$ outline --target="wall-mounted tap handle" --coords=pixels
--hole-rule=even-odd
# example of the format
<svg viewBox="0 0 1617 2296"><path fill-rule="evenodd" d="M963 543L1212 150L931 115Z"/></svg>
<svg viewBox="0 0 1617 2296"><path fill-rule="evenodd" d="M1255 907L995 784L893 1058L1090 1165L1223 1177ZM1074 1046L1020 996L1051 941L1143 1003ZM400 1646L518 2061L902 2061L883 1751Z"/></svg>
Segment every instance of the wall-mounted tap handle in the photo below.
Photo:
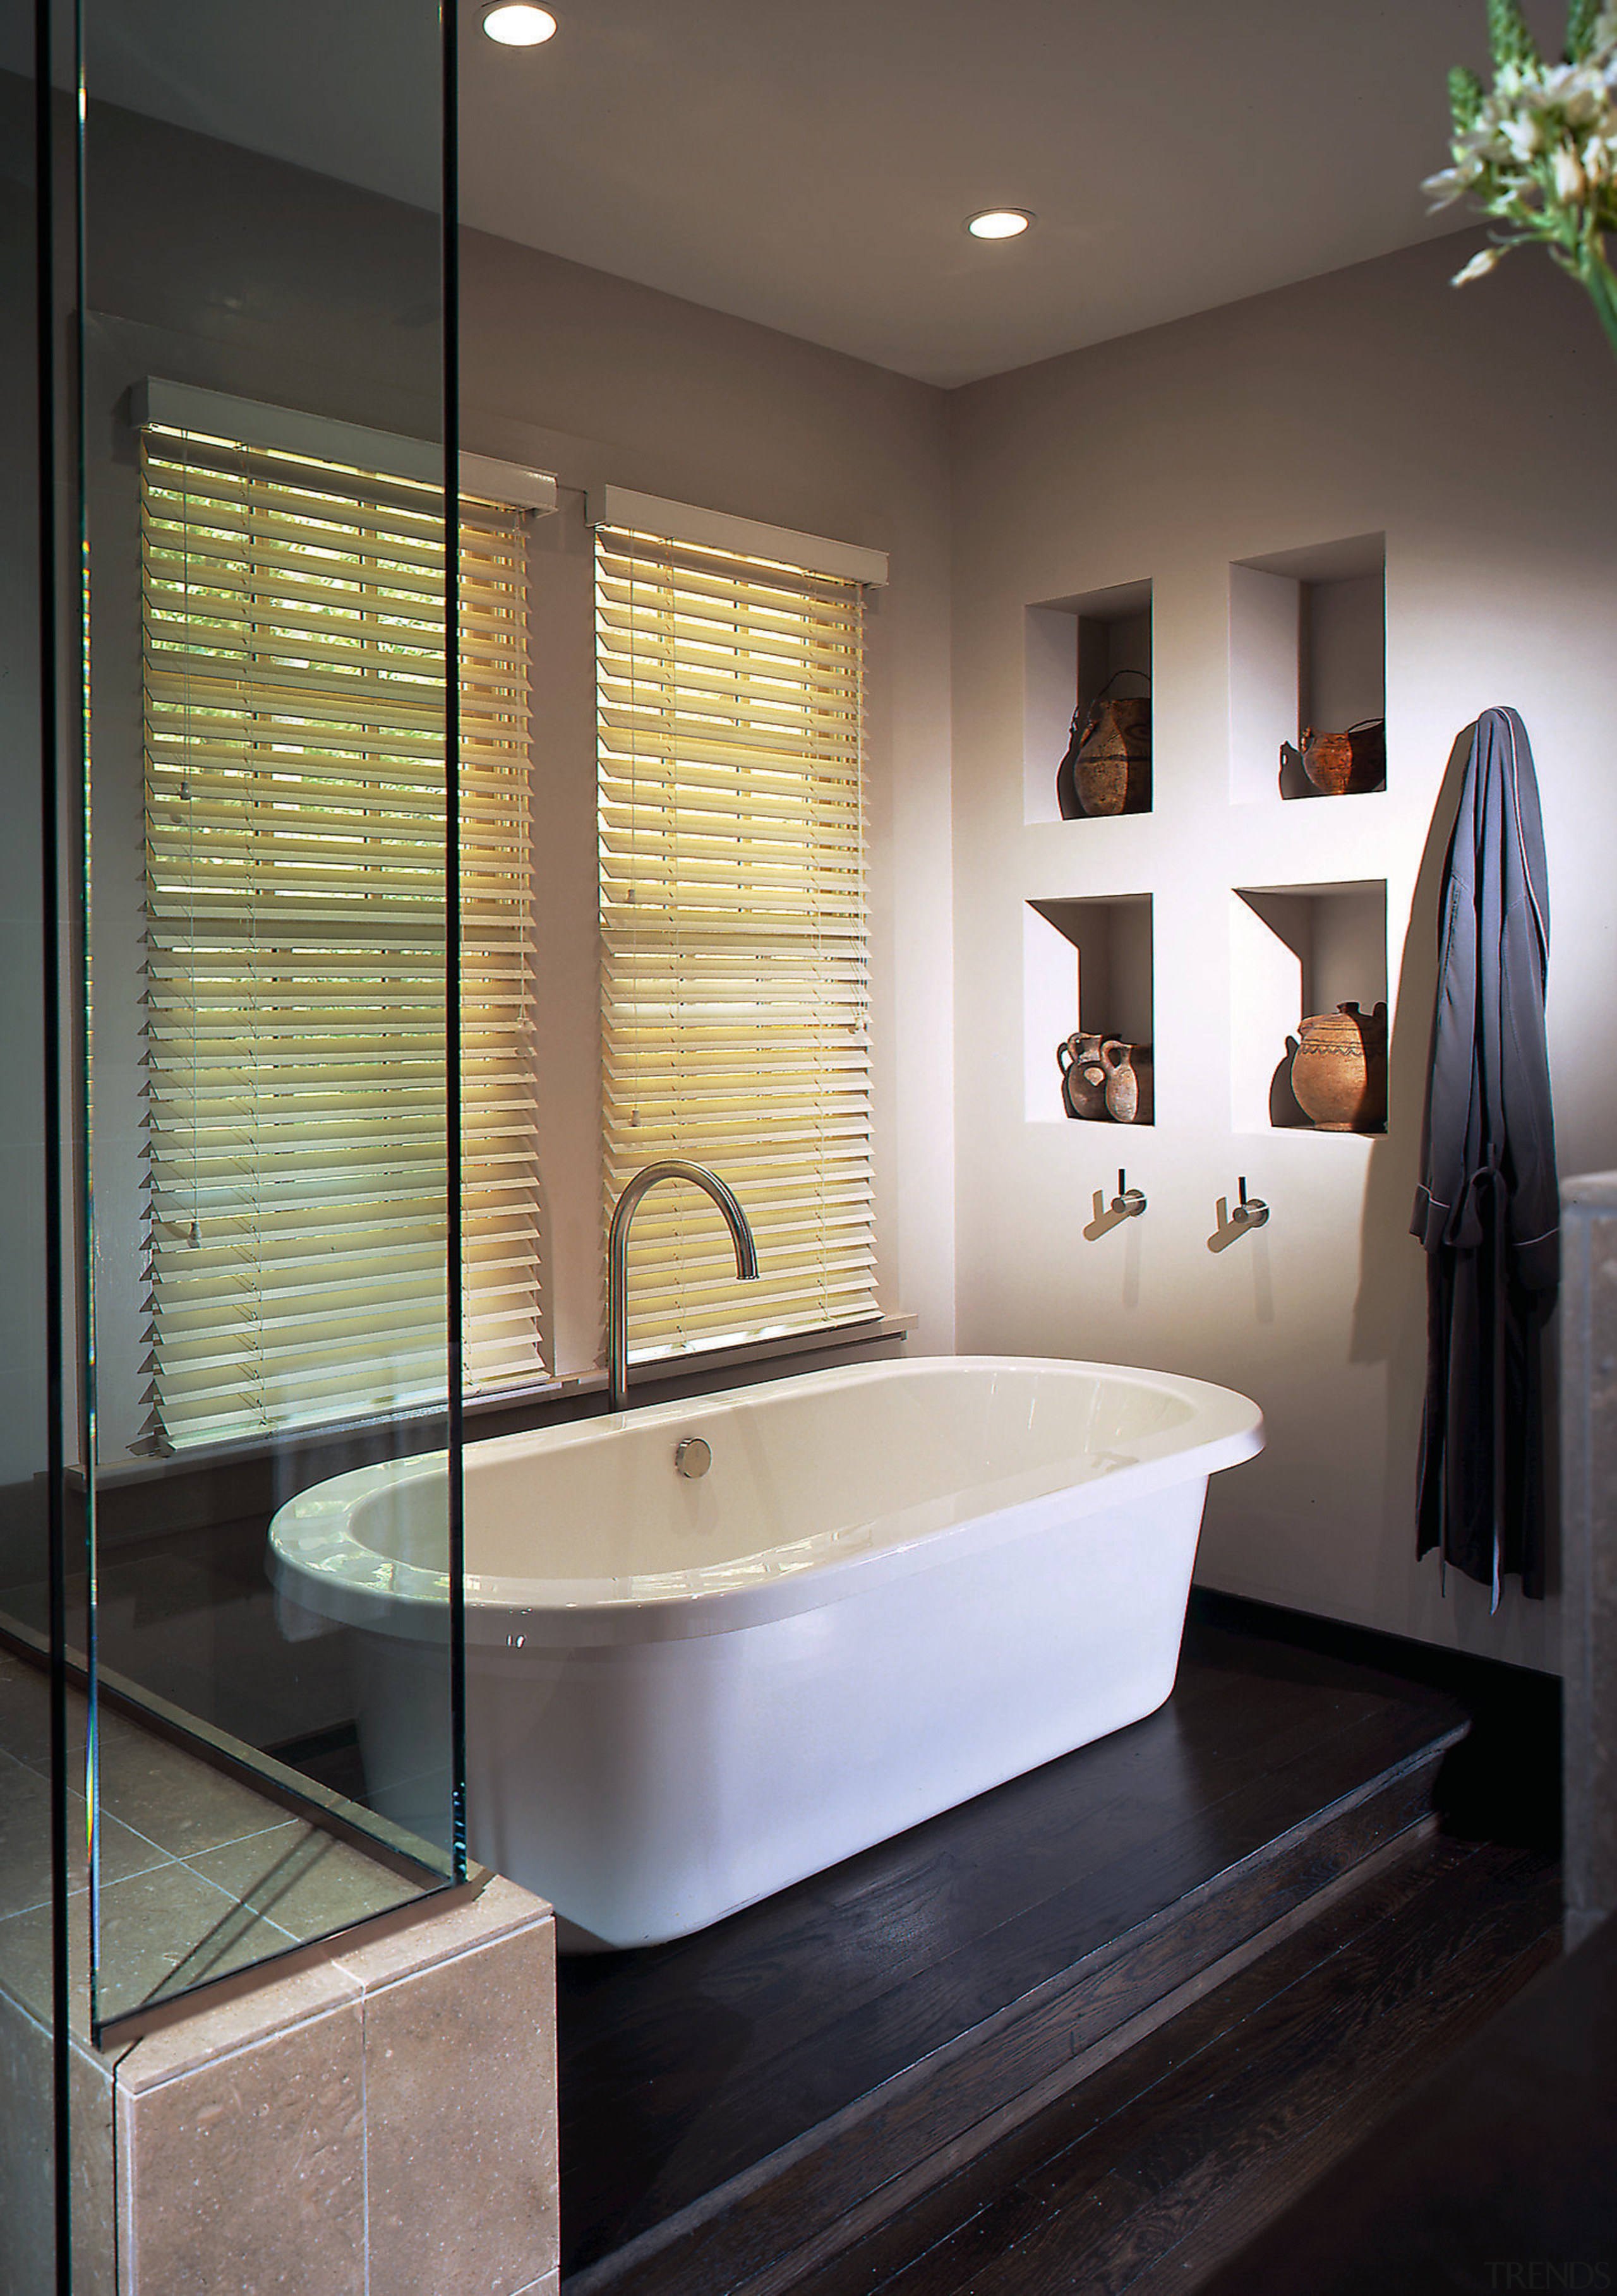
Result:
<svg viewBox="0 0 1617 2296"><path fill-rule="evenodd" d="M1248 1197L1246 1178L1243 1176L1238 1180L1239 1200L1231 1215L1232 1220L1246 1226L1260 1226L1267 1222L1269 1217L1269 1208L1265 1201L1255 1196Z"/></svg>
<svg viewBox="0 0 1617 2296"><path fill-rule="evenodd" d="M1125 1168L1120 1168L1118 1177L1118 1192L1110 1208L1112 1214L1120 1218L1137 1217L1145 1212L1148 1201L1140 1189L1128 1189Z"/></svg>

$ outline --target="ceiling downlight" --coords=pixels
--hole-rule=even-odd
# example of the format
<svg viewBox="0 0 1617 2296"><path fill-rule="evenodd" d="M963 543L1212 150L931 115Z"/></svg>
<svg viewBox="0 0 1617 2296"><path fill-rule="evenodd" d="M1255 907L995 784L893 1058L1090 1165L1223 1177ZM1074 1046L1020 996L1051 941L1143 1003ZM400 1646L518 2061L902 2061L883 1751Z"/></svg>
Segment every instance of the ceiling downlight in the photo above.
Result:
<svg viewBox="0 0 1617 2296"><path fill-rule="evenodd" d="M503 45L520 47L536 46L548 41L557 30L557 20L548 9L533 4L533 0L497 0L497 4L485 8L481 26L488 37Z"/></svg>
<svg viewBox="0 0 1617 2296"><path fill-rule="evenodd" d="M1026 233L1036 219L1031 211L1008 208L991 208L973 214L965 220L964 228L971 236L986 240L1001 240L1017 237Z"/></svg>

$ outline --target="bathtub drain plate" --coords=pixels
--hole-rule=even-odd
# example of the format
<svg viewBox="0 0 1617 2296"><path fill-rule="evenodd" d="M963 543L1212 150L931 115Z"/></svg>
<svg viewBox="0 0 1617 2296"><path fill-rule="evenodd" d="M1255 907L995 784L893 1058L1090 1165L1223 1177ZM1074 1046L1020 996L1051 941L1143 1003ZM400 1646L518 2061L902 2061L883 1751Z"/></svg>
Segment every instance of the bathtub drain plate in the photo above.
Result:
<svg viewBox="0 0 1617 2296"><path fill-rule="evenodd" d="M677 1445L674 1456L677 1471L686 1479L696 1479L707 1474L711 1463L711 1448L703 1438L683 1438Z"/></svg>

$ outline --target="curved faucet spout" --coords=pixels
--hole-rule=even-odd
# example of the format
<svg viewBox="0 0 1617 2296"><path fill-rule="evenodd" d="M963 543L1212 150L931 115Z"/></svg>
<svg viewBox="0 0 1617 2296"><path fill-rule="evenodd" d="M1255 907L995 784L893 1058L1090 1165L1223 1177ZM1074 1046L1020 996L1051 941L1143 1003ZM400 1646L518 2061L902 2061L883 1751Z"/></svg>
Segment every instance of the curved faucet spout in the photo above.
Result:
<svg viewBox="0 0 1617 2296"><path fill-rule="evenodd" d="M728 1185L708 1167L678 1160L666 1160L644 1166L624 1187L614 1209L609 1232L606 1330L610 1411L620 1412L626 1408L628 1381L628 1247L630 1225L639 1202L650 1189L663 1180L683 1180L707 1193L726 1220L735 1246L737 1277L743 1281L757 1281L759 1270L755 1242L745 1212Z"/></svg>

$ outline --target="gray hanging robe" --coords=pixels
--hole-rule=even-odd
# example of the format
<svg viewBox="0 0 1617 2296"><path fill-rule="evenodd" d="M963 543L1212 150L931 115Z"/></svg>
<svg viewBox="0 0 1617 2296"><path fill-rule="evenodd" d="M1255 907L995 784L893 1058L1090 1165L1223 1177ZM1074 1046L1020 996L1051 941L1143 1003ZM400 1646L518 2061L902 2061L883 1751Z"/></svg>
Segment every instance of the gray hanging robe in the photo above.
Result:
<svg viewBox="0 0 1617 2296"><path fill-rule="evenodd" d="M1549 931L1545 849L1533 761L1523 724L1514 709L1490 709L1478 719L1444 874L1440 914L1439 974L1419 1186L1411 1226L1428 1253L1428 1375L1418 1475L1417 1554L1439 1548L1444 1562L1490 1587L1497 1609L1503 1576L1516 1571L1528 1596L1545 1593L1541 1331L1555 1299L1559 1270L1558 1201L1544 1015Z"/></svg>

